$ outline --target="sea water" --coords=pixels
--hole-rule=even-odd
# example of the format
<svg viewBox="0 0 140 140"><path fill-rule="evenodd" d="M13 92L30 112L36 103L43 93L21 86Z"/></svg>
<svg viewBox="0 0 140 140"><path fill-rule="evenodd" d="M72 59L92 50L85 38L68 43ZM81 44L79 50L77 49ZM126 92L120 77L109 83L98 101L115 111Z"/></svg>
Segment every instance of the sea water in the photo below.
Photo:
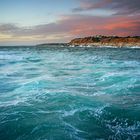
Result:
<svg viewBox="0 0 140 140"><path fill-rule="evenodd" d="M108 139L112 140L127 139L129 140L134 139L140 139L140 49L116 48L85 48L78 47L72 48L55 46L57 47L46 46L48 47L1 47L0 50L0 140L71 140Z"/></svg>

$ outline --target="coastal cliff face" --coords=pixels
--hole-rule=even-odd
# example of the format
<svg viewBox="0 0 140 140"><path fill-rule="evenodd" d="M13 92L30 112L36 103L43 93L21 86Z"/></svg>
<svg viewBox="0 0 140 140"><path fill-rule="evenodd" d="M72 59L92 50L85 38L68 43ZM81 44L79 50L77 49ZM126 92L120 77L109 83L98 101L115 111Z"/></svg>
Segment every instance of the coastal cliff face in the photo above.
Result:
<svg viewBox="0 0 140 140"><path fill-rule="evenodd" d="M78 38L71 40L72 41L68 44L73 45L84 45L99 46L116 46L120 47L127 46L135 46L140 47L140 36L128 37L124 37L110 36L106 37L108 36L94 36L92 37Z"/></svg>

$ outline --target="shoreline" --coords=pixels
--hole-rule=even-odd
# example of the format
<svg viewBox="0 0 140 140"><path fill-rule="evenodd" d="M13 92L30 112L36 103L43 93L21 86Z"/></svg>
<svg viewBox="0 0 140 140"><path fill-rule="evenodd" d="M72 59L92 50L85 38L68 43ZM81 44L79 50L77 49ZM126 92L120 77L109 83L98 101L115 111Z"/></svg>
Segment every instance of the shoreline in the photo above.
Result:
<svg viewBox="0 0 140 140"><path fill-rule="evenodd" d="M8 46L0 46L0 49L7 48L56 48L54 47L63 48L109 48L124 49L122 48L131 49L140 49L140 46L119 46L111 45L113 46L109 45L101 45L103 46L99 45L95 46L97 45L70 45L66 43L65 45L58 45L60 44L52 45L46 44L40 45L42 44L38 45L28 45L24 46L22 45Z"/></svg>
<svg viewBox="0 0 140 140"><path fill-rule="evenodd" d="M67 45L70 47L80 47L93 48L140 48L140 45L127 45L129 46L125 45L120 46L118 45L96 45L88 44L84 45L80 44L81 45Z"/></svg>

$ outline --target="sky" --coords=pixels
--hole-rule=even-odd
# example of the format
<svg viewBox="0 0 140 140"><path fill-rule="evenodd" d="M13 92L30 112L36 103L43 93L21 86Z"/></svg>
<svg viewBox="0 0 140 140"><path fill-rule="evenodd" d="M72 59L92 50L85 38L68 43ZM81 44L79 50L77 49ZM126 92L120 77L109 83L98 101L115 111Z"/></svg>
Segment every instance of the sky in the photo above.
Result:
<svg viewBox="0 0 140 140"><path fill-rule="evenodd" d="M100 35L106 35L129 36L140 36L140 0L0 0L0 45L31 45L45 43L59 43L68 42L73 38L89 36Z"/></svg>

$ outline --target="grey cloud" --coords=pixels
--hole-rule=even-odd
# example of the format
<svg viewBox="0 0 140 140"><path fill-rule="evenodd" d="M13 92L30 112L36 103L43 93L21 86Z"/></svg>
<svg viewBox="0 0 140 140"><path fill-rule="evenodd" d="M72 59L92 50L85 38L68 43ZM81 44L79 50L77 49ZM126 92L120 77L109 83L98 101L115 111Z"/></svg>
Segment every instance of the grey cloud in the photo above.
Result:
<svg viewBox="0 0 140 140"><path fill-rule="evenodd" d="M18 26L17 26L14 24L0 24L0 32L3 33L12 32L19 29Z"/></svg>
<svg viewBox="0 0 140 140"><path fill-rule="evenodd" d="M97 0L99 1L95 0L79 0L80 4L81 3L79 7L74 8L72 11L74 12L78 12L90 10L101 9L107 9L114 10L116 11L116 15L127 15L140 14L140 0Z"/></svg>

